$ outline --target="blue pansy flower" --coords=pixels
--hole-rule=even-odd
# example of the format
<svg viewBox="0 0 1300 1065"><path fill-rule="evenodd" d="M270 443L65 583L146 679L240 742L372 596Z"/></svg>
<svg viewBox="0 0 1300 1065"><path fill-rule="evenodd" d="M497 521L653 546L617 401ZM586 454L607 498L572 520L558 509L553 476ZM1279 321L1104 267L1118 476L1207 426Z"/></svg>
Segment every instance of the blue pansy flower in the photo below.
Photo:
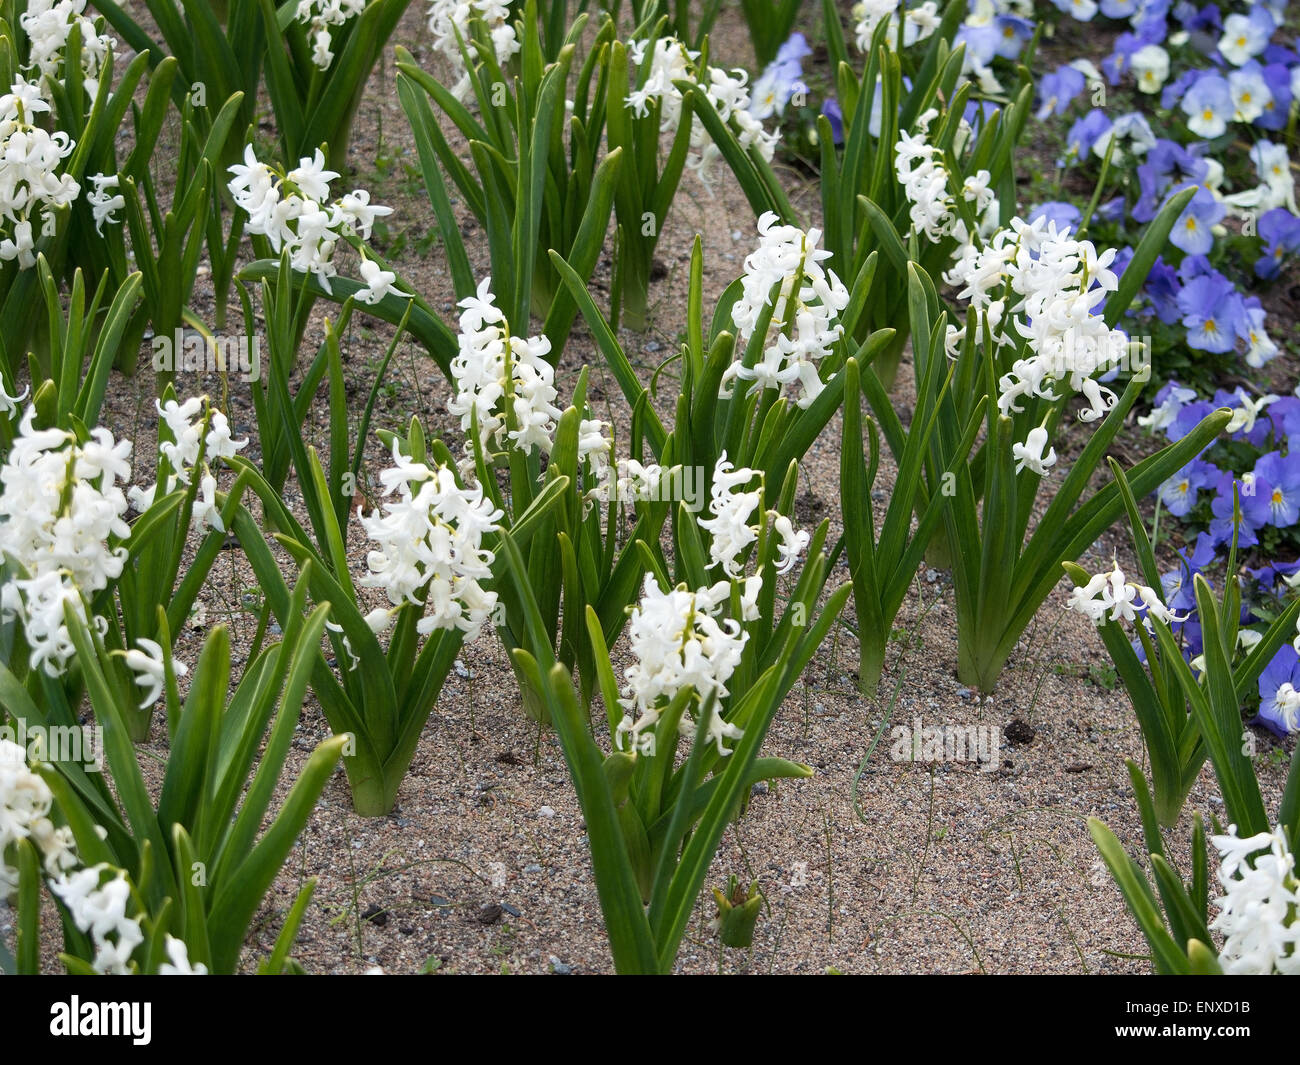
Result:
<svg viewBox="0 0 1300 1065"><path fill-rule="evenodd" d="M1033 223L1041 219L1054 223L1058 232L1065 230L1066 228L1075 229L1081 220L1081 211L1071 203L1060 201L1049 201L1034 208L1029 215L1029 222Z"/></svg>
<svg viewBox="0 0 1300 1065"><path fill-rule="evenodd" d="M1144 283L1144 290L1151 302L1156 315L1162 323L1171 325L1181 320L1182 312L1178 304L1178 295L1181 290L1177 272L1173 267L1163 261L1163 257L1157 257Z"/></svg>
<svg viewBox="0 0 1300 1065"><path fill-rule="evenodd" d="M1233 350L1238 339L1249 330L1249 324L1241 298L1232 284L1220 275L1206 275L1192 278L1178 295L1178 304L1184 315L1182 323L1187 330L1187 344L1193 348L1216 353L1225 353Z"/></svg>
<svg viewBox="0 0 1300 1065"><path fill-rule="evenodd" d="M1014 60L1018 58L1025 44L1034 36L1034 23L1024 18L1011 15L1000 15L995 18L993 25L996 32L995 52L997 56L1007 59Z"/></svg>
<svg viewBox="0 0 1300 1065"><path fill-rule="evenodd" d="M1185 517L1197 503L1200 490L1208 488L1214 483L1218 472L1216 468L1199 459L1194 459L1159 486L1157 492L1160 502L1172 514L1179 517Z"/></svg>
<svg viewBox="0 0 1300 1065"><path fill-rule="evenodd" d="M1100 110L1095 108L1086 115L1075 122L1067 135L1067 149L1074 154L1074 158L1083 158L1090 153L1096 141L1111 129L1111 120Z"/></svg>
<svg viewBox="0 0 1300 1065"><path fill-rule="evenodd" d="M1195 194L1174 224L1169 237L1170 242L1188 254L1197 255L1207 255L1213 247L1214 241L1212 227L1222 221L1226 214L1226 207L1207 189L1199 185Z"/></svg>
<svg viewBox="0 0 1300 1065"><path fill-rule="evenodd" d="M1108 18L1115 19L1123 19L1128 18L1138 11L1138 0L1101 0L1100 7L1101 13Z"/></svg>
<svg viewBox="0 0 1300 1065"><path fill-rule="evenodd" d="M1209 402L1202 399L1183 404L1167 428L1166 434L1169 441L1174 442L1182 439L1206 417L1214 411L1215 407Z"/></svg>
<svg viewBox="0 0 1300 1065"><path fill-rule="evenodd" d="M1291 72L1286 64L1279 62L1270 62L1262 67L1261 74L1271 97L1264 105L1263 112L1255 119L1255 125L1266 130L1281 130L1286 128L1292 98L1291 87Z"/></svg>
<svg viewBox="0 0 1300 1065"><path fill-rule="evenodd" d="M1094 216L1098 220L1109 223L1118 223L1125 217L1127 206L1126 198L1121 194L1109 200L1099 204Z"/></svg>
<svg viewBox="0 0 1300 1065"><path fill-rule="evenodd" d="M1277 450L1261 456L1255 466L1253 492L1250 496L1242 499L1243 509L1249 509L1252 521L1258 524L1284 528L1294 525L1300 517L1300 463L1292 460Z"/></svg>
<svg viewBox="0 0 1300 1065"><path fill-rule="evenodd" d="M1259 676L1258 687L1261 701L1257 723L1264 725L1276 734L1284 737L1300 729L1300 656L1291 644L1284 644Z"/></svg>
<svg viewBox="0 0 1300 1065"><path fill-rule="evenodd" d="M1266 212L1259 218L1258 235L1264 242L1263 254L1253 267L1260 278L1272 279L1278 275L1284 255L1300 252L1300 218L1284 208L1279 207Z"/></svg>
<svg viewBox="0 0 1300 1065"><path fill-rule="evenodd" d="M1228 123L1234 119L1236 108L1228 82L1221 76L1211 73L1203 73L1190 87L1182 97L1180 106L1185 115L1188 128L1199 137L1210 139L1218 137L1226 132Z"/></svg>
<svg viewBox="0 0 1300 1065"><path fill-rule="evenodd" d="M1215 486L1216 493L1211 505L1213 517L1208 531L1217 544L1230 544L1234 534L1234 492L1233 487L1236 482L1232 474L1224 472ZM1256 531L1262 523L1256 522L1245 505L1248 498L1246 485L1240 487L1240 521L1236 523L1236 541L1238 548L1254 547L1258 542Z"/></svg>
<svg viewBox="0 0 1300 1065"><path fill-rule="evenodd" d="M1046 75L1040 80L1038 87L1040 104L1036 116L1040 121L1045 120L1050 114L1061 115L1066 111L1073 100L1084 90L1086 79L1082 72L1069 65L1063 65L1054 72Z"/></svg>
<svg viewBox="0 0 1300 1065"><path fill-rule="evenodd" d="M841 108L836 99L832 97L824 100L821 109L821 114L825 116L830 124L832 135L832 141L836 146L843 143L843 117Z"/></svg>
<svg viewBox="0 0 1300 1065"><path fill-rule="evenodd" d="M1173 79L1165 84L1161 94L1161 105L1167 110L1172 109L1184 96L1189 88L1199 77L1201 71L1191 69L1182 72Z"/></svg>

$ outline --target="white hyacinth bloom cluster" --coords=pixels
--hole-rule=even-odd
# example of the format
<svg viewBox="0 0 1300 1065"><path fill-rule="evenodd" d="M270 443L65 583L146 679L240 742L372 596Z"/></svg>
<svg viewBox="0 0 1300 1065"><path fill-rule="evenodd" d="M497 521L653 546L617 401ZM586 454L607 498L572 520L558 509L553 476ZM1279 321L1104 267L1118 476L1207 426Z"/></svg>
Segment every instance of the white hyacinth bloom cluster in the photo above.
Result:
<svg viewBox="0 0 1300 1065"><path fill-rule="evenodd" d="M450 413L460 416L462 429L468 433L476 416L480 441L484 447L514 447L525 452L535 447L548 455L561 412L555 404L554 370L546 358L552 347L546 337L523 338L512 336L504 314L495 304L488 277L479 284L476 295L462 300L457 355L451 362L451 372L457 391L448 408ZM510 405L508 422L506 406L508 390ZM587 433L589 446L592 433Z"/></svg>
<svg viewBox="0 0 1300 1065"><path fill-rule="evenodd" d="M56 828L50 818L53 795L43 778L29 768L23 747L9 740L0 740L0 902L10 901L18 889L18 868L9 864L8 849L20 839L29 839L41 855L46 873L53 878L76 866L78 860L71 831L65 826Z"/></svg>
<svg viewBox="0 0 1300 1065"><path fill-rule="evenodd" d="M918 117L915 134L902 131L895 147L895 172L910 205L911 232L925 236L930 243L938 243L950 235L962 245L969 243L970 235L950 192L950 175L944 164L942 152L927 140L929 125L939 114L931 108ZM971 205L980 233L991 232L998 222L999 204L989 184L991 176L988 170L980 170L964 181L961 191L962 200Z"/></svg>
<svg viewBox="0 0 1300 1065"><path fill-rule="evenodd" d="M102 863L64 876L50 885L52 890L66 906L77 929L90 935L96 951L92 966L98 973L123 974L128 973L131 954L144 940L140 918L128 916L127 910L131 903L131 887L123 872ZM105 881L101 875L106 872L113 874Z"/></svg>
<svg viewBox="0 0 1300 1065"><path fill-rule="evenodd" d="M796 405L806 409L824 389L817 365L844 333L837 316L849 305L849 291L834 273L822 265L831 253L819 247L821 230L803 231L794 226L778 224L777 215L767 211L759 220L760 246L745 258L741 297L731 308L739 347L755 334L762 311L771 301L773 287L780 284L763 353L752 368L735 361L723 375L724 387L735 379L754 381L753 391L798 384L801 393Z"/></svg>
<svg viewBox="0 0 1300 1065"><path fill-rule="evenodd" d="M128 504L120 483L130 481L130 441L115 441L108 429L94 428L84 445L64 429L34 429L35 408L29 406L0 473L0 543L5 553L27 574L13 576L0 589L0 618L21 619L32 668L43 668L49 676L61 675L75 650L65 624L64 607L68 602L82 619L86 618L82 595L89 599L119 577L128 554L121 542L131 535L124 518Z"/></svg>
<svg viewBox="0 0 1300 1065"><path fill-rule="evenodd" d="M1208 927L1224 936L1218 960L1227 975L1300 975L1300 921L1296 918L1300 903L1299 885L1295 873L1295 857L1289 850L1283 827L1243 839L1237 835L1237 826L1231 825L1228 834L1211 837L1222 859L1217 877L1226 894L1214 900L1220 911ZM1250 855L1263 852L1251 864Z"/></svg>
<svg viewBox="0 0 1300 1065"><path fill-rule="evenodd" d="M404 456L395 442L392 453L394 466L380 474L385 496L397 496L367 517L358 507L358 514L368 537L379 545L366 556L368 573L357 581L361 586L383 588L394 608L410 603L424 611L416 629L422 636L441 629L459 628L473 640L496 608L496 592L484 590L479 582L490 577L494 553L481 547L484 535L497 531L502 512L485 499L481 487L460 487L453 470L441 465L432 467ZM395 611L374 611L366 620L378 632L391 621Z"/></svg>
<svg viewBox="0 0 1300 1065"><path fill-rule="evenodd" d="M769 132L751 112L751 96L747 73L739 68L731 71L710 67L698 72L694 65L700 52L689 50L675 37L661 37L656 40L652 51L645 39L631 41L628 47L629 61L638 67L650 66L639 88L628 93L625 104L641 117L648 116L650 101L659 101L661 132L675 132L682 120L683 97L674 82L681 80L696 81L723 122L731 124L741 146L747 150L755 148L767 162L773 158L778 138L776 131ZM711 166L722 155L702 125L698 123L691 128L691 152L686 162L707 187Z"/></svg>
<svg viewBox="0 0 1300 1065"><path fill-rule="evenodd" d="M181 403L171 398L165 403L154 401L157 411L172 439L160 439L159 450L172 467L161 495L166 496L180 485L190 485L192 472L202 453L204 459L199 486L192 513L193 520L203 527L226 531L216 501L216 479L209 465L212 460L233 458L249 441L234 441L226 416L221 411L211 408L207 397L192 397ZM132 508L143 513L160 497L157 482L144 488L132 487L128 493Z"/></svg>
<svg viewBox="0 0 1300 1065"><path fill-rule="evenodd" d="M1140 619L1143 624L1149 626L1148 618L1153 617L1166 624L1185 619L1171 612L1154 589L1128 580L1116 562L1110 572L1096 574L1084 585L1074 589L1067 604L1068 608L1088 617L1099 627L1107 621L1125 620L1134 624Z"/></svg>
<svg viewBox="0 0 1300 1065"><path fill-rule="evenodd" d="M692 688L701 705L710 704L710 716L705 725L707 742L716 743L720 755L730 754L722 740L741 738L742 730L724 721L716 707L728 695L727 682L739 664L748 638L737 619L717 617L730 600L732 585L727 580L692 592L684 584L664 593L652 574L647 574L641 599L631 611L627 636L635 662L625 670L626 685L621 703L626 714L615 732L620 748L627 738L638 752L651 757L655 752L654 728L664 708L685 688ZM694 736L698 723L684 712L678 728L683 735Z"/></svg>
<svg viewBox="0 0 1300 1065"><path fill-rule="evenodd" d="M710 568L721 566L731 580L743 580L742 553L758 540L760 528L750 520L762 502L762 486L745 492L738 489L761 477L759 472L745 467L737 469L728 461L725 450L716 462L713 473L710 507L711 518L698 520L699 527L710 533ZM791 569L810 540L809 532L795 530L789 517L770 511L773 532L780 538L777 574L784 574Z"/></svg>
<svg viewBox="0 0 1300 1065"><path fill-rule="evenodd" d="M51 209L65 206L75 200L80 192L80 186L70 175L60 172L64 161L74 151L75 143L63 130L49 131L43 127L43 116L52 110L36 83L18 78L0 99L0 261L17 260L21 267L28 269L36 265L36 241L53 230L55 219Z"/></svg>
<svg viewBox="0 0 1300 1065"><path fill-rule="evenodd" d="M986 319L995 346L1025 344L1024 354L999 381L998 406L1003 415L1022 412L1021 400L1032 396L1056 402L1061 386L1082 397L1087 405L1080 413L1081 421L1092 422L1104 417L1117 402L1117 395L1096 378L1119 367L1126 360L1129 337L1121 330L1110 328L1099 311L1099 304L1118 287L1118 277L1110 268L1116 254L1113 248L1099 254L1091 242L1074 239L1069 229L1058 231L1054 222L1041 219L1029 224L1016 217L979 249L967 244L943 278ZM1028 440L1032 468L1052 464L1042 457L1047 438L1045 430L1036 438ZM964 328L949 327L947 339L950 355L966 336Z"/></svg>
<svg viewBox="0 0 1300 1065"><path fill-rule="evenodd" d="M606 460L594 477L595 487L584 496L584 502L598 500L603 503L620 502L634 505L640 501L662 500L666 477L669 472L659 465L654 463L644 465L635 459L619 459L616 463ZM593 460L593 472L597 466Z"/></svg>
<svg viewBox="0 0 1300 1065"><path fill-rule="evenodd" d="M503 0L434 0L428 12L427 25L434 39L434 48L446 57L461 76L451 90L457 99L463 100L469 92L470 81L457 37L457 31L468 45L471 19L480 19L486 27L492 42L498 66L503 65L521 50L514 24L510 20L509 5Z"/></svg>
<svg viewBox="0 0 1300 1065"><path fill-rule="evenodd" d="M330 279L338 274L331 260L338 241L351 234L368 241L375 219L391 214L392 208L371 203L368 190L358 189L338 199L331 199L330 183L340 175L326 168L323 154L318 148L312 158L302 157L297 167L282 175L270 166L258 161L251 145L245 147L244 163L231 165L229 188L236 205L248 213L247 232L267 237L276 256L288 248L292 269L315 275L327 291L331 291Z"/></svg>
<svg viewBox="0 0 1300 1065"><path fill-rule="evenodd" d="M88 0L29 0L26 11L20 16L19 22L30 43L29 68L39 72L42 80L58 81L68 39L74 27L79 29L83 86L92 101L98 92L100 74L115 43L109 35L99 33L94 22L84 14Z"/></svg>
<svg viewBox="0 0 1300 1065"><path fill-rule="evenodd" d="M367 0L299 0L295 14L296 21L308 25L312 43L312 63L321 70L328 69L334 59L332 29L341 26L365 10Z"/></svg>
<svg viewBox="0 0 1300 1065"><path fill-rule="evenodd" d="M888 20L890 25L885 37L885 45L892 50L896 47L898 39L898 26L900 3L896 0L866 0L853 6L851 13L855 21L854 31L855 41L859 50L865 52L869 50L873 35L882 21ZM931 36L937 29L941 21L937 4L932 0L927 1L915 7L903 11L903 45L908 47Z"/></svg>

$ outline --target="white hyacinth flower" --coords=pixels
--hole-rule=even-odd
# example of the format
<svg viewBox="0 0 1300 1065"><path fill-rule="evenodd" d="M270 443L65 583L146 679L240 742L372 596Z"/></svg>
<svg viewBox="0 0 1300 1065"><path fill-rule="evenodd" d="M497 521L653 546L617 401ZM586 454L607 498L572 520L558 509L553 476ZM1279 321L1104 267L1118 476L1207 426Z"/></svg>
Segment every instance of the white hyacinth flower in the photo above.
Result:
<svg viewBox="0 0 1300 1065"><path fill-rule="evenodd" d="M123 974L127 972L132 953L144 940L139 917L128 916L126 911L131 901L131 890L123 872L102 863L64 876L50 885L53 892L66 906L77 928L91 937L97 952L91 966L99 973ZM101 884L101 873L108 871L115 875Z"/></svg>
<svg viewBox="0 0 1300 1065"><path fill-rule="evenodd" d="M165 652L157 642L146 638L137 638L137 648L121 652L128 668L136 674L135 683L145 691L139 708L144 709L155 704L162 694L165 683ZM171 663L174 672L178 677L187 673L187 665L173 657Z"/></svg>
<svg viewBox="0 0 1300 1065"><path fill-rule="evenodd" d="M752 390L797 388L799 408L807 408L824 389L816 367L844 334L837 316L848 306L849 292L837 276L823 265L830 252L820 248L821 230L803 231L794 226L781 225L775 213L767 212L759 219L760 246L746 257L741 296L731 308L740 352L755 333L764 310L772 301L772 289L778 287L762 354L752 368L736 360L723 372L724 397L731 380L753 381Z"/></svg>
<svg viewBox="0 0 1300 1065"><path fill-rule="evenodd" d="M203 963L190 963L187 946L183 941L167 934L166 939L166 951L169 961L161 964L158 970L158 975L205 975L209 972Z"/></svg>
<svg viewBox="0 0 1300 1065"><path fill-rule="evenodd" d="M1225 893L1213 901L1220 911L1208 927L1224 936L1218 959L1226 974L1259 975L1300 973L1300 922L1295 915L1300 904L1294 857L1288 846L1285 831L1280 825L1273 833L1264 832L1244 839L1237 835L1237 825L1231 825L1227 834L1211 837L1221 859L1217 877Z"/></svg>
<svg viewBox="0 0 1300 1065"><path fill-rule="evenodd" d="M496 593L482 588L480 581L490 578L494 553L482 547L483 535L497 531L502 512L492 506L479 487L460 487L453 470L441 465L433 467L407 459L393 443L394 466L380 480L386 486L385 495L397 495L368 517L358 510L365 532L378 546L367 554L367 574L357 580L360 586L383 588L394 608L410 603L422 611L416 630L423 636L440 629L458 628L472 640L491 617L497 603ZM372 611L366 620L374 632L381 631L391 623L391 612Z"/></svg>
<svg viewBox="0 0 1300 1065"><path fill-rule="evenodd" d="M641 599L631 612L628 627L629 645L635 661L625 672L626 685L621 703L626 713L615 734L620 746L626 737L641 754L654 755L654 728L665 706L682 691L690 686L701 705L711 705L711 716L706 725L706 739L717 744L720 755L730 753L723 745L723 738L739 738L742 730L721 720L716 707L728 695L727 682L740 662L748 637L737 619L718 620L717 615L730 598L730 582L692 591L683 585L664 593L652 575L647 573ZM686 736L694 735L695 721L685 712L678 729Z"/></svg>

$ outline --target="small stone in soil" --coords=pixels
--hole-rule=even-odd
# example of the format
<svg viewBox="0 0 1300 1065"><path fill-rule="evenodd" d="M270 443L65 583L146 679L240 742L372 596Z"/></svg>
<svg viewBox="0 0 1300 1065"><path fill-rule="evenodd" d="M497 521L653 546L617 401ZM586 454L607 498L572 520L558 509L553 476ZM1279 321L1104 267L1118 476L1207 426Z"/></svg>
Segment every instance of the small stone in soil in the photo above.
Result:
<svg viewBox="0 0 1300 1065"><path fill-rule="evenodd" d="M501 908L505 913L517 918L522 916L522 911L509 904L502 903Z"/></svg>
<svg viewBox="0 0 1300 1065"><path fill-rule="evenodd" d="M541 865L536 863L531 863L523 868L523 872L526 874L534 874L541 873L543 870Z"/></svg>
<svg viewBox="0 0 1300 1065"><path fill-rule="evenodd" d="M497 903L486 903L481 906L476 918L479 923L485 925L490 925L495 923L501 918L503 911L503 907Z"/></svg>
<svg viewBox="0 0 1300 1065"><path fill-rule="evenodd" d="M566 963L562 962L559 958L554 955L548 955L548 961L554 974L559 975L572 975L572 967Z"/></svg>
<svg viewBox="0 0 1300 1065"><path fill-rule="evenodd" d="M556 817L556 811L548 805L543 805L537 812L537 818L550 819Z"/></svg>
<svg viewBox="0 0 1300 1065"><path fill-rule="evenodd" d="M769 789L766 781L759 781L752 786L751 791L751 795L756 797L767 793Z"/></svg>

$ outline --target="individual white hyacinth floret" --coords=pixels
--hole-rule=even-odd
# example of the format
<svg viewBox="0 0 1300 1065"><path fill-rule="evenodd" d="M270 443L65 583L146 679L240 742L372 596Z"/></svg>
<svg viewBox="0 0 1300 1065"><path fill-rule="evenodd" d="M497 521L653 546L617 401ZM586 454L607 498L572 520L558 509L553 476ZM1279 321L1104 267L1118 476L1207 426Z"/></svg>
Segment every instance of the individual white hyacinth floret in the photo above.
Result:
<svg viewBox="0 0 1300 1065"><path fill-rule="evenodd" d="M131 887L123 872L103 863L62 877L49 886L64 904L79 930L90 935L97 951L91 965L99 973L124 974L128 972L131 954L144 940L139 917L128 916L127 910L131 903ZM103 873L113 874L103 881Z"/></svg>
<svg viewBox="0 0 1300 1065"><path fill-rule="evenodd" d="M158 975L208 975L207 966L202 963L190 963L187 945L182 941L167 934L166 939L166 950L169 961L161 964L158 969Z"/></svg>
<svg viewBox="0 0 1300 1065"><path fill-rule="evenodd" d="M739 738L744 732L722 719L716 706L728 695L727 682L738 666L748 637L738 620L717 617L730 599L732 586L729 580L691 592L684 584L664 593L652 575L647 574L641 600L631 611L628 629L630 649L636 661L625 672L626 684L621 702L625 715L615 734L621 747L626 738L641 754L654 755L654 728L664 708L688 685L694 692L701 706L710 706L710 719L705 725L707 742L715 743L721 756L729 753L722 740ZM693 736L698 723L684 712L678 729L683 735Z"/></svg>
<svg viewBox="0 0 1300 1065"><path fill-rule="evenodd" d="M30 391L30 387L25 387L21 393L15 396L11 396L7 392L3 377L0 377L0 414L10 419L20 409L20 405L27 397Z"/></svg>
<svg viewBox="0 0 1300 1065"><path fill-rule="evenodd" d="M102 235L102 227L104 223L117 224L118 220L114 214L125 206L125 198L121 193L113 194L112 190L116 190L121 186L117 175L92 174L89 179L94 187L86 196L86 200L91 206L96 232Z"/></svg>
<svg viewBox="0 0 1300 1065"><path fill-rule="evenodd" d="M357 510L365 532L379 546L367 554L367 574L357 581L361 586L382 588L395 608L410 603L423 610L416 629L423 636L440 629L459 628L472 640L492 616L497 600L496 592L484 590L479 582L490 577L494 553L482 547L483 535L497 531L502 512L484 498L481 487L460 487L453 470L443 465L430 466L404 456L395 442L392 453L394 466L380 475L386 497L396 494L396 498L368 516ZM380 630L389 619L373 614L366 619L373 629Z"/></svg>
<svg viewBox="0 0 1300 1065"><path fill-rule="evenodd" d="M124 519L128 504L120 483L130 480L130 441L115 441L108 429L94 428L85 444L61 429L35 429L35 407L29 407L21 420L17 434L0 473L0 545L19 570L0 589L0 619L21 619L32 668L42 668L50 677L62 674L75 651L65 625L64 608L67 603L85 621L85 602L120 576L128 551L122 543L131 533Z"/></svg>
<svg viewBox="0 0 1300 1065"><path fill-rule="evenodd" d="M302 157L297 167L283 174L266 163L259 162L251 145L245 147L244 163L231 165L229 188L236 205L248 213L247 232L266 237L277 255L287 248L293 270L315 275L327 291L331 291L330 278L338 275L331 258L338 241L349 235L369 240L375 219L391 214L392 208L371 203L368 190L358 190L337 199L331 199L330 183L340 175L325 168L325 157L319 148L312 157Z"/></svg>
<svg viewBox="0 0 1300 1065"><path fill-rule="evenodd" d="M745 467L735 468L724 451L717 460L713 473L709 512L713 516L698 520L699 526L710 534L710 568L721 566L729 579L738 580L743 578L742 554L759 539L760 527L750 521L762 501L761 476L758 471ZM807 531L796 531L788 517L771 512L773 532L781 538L777 574L787 573L811 539ZM755 481L759 480L759 487L748 491L737 490Z"/></svg>
<svg viewBox="0 0 1300 1065"><path fill-rule="evenodd" d="M332 31L358 15L365 9L366 0L300 0L295 11L295 20L308 26L312 45L312 63L320 69L327 69L334 60Z"/></svg>
<svg viewBox="0 0 1300 1065"><path fill-rule="evenodd" d="M554 370L546 358L552 348L547 337L520 338L512 335L504 314L495 304L488 277L480 282L476 295L461 301L459 352L450 365L457 391L448 408L450 413L460 416L462 429L468 434L476 417L481 445L503 449L510 445L525 452L536 446L542 453L549 453L561 411L555 406Z"/></svg>
<svg viewBox="0 0 1300 1065"><path fill-rule="evenodd" d="M68 173L62 173L63 163L73 152L76 143L61 129L50 132L43 126L51 109L39 86L20 77L0 99L0 261L17 260L21 267L30 268L36 265L35 244L54 224L53 210L75 201L81 190L79 185Z"/></svg>
<svg viewBox="0 0 1300 1065"><path fill-rule="evenodd" d="M9 864L12 858L11 845L22 839L29 839L36 847L49 876L58 876L76 865L77 859L71 833L66 826L56 828L50 818L53 795L43 778L29 768L23 748L10 740L0 740L0 903L10 901L18 887L18 869Z"/></svg>
<svg viewBox="0 0 1300 1065"><path fill-rule="evenodd" d="M455 98L463 100L469 92L470 82L457 34L469 44L471 19L480 19L485 26L492 42L497 64L502 66L521 50L514 25L510 20L509 5L503 0L434 0L428 11L427 25L434 39L434 48L448 59L459 75L459 79L452 88Z"/></svg>
<svg viewBox="0 0 1300 1065"><path fill-rule="evenodd" d="M1131 623L1141 620L1144 625L1149 625L1148 619L1153 617L1166 624L1185 619L1171 612L1154 589L1128 580L1116 561L1111 571L1094 575L1085 585L1077 587L1072 591L1067 607L1090 618L1099 627L1107 621L1125 620Z"/></svg>
<svg viewBox="0 0 1300 1065"><path fill-rule="evenodd" d="M1014 443L1012 447L1013 457L1016 463L1015 469L1017 473L1027 468L1037 475L1046 475L1055 463L1057 458L1055 449L1048 447L1048 434L1045 427L1039 426L1030 431L1024 444Z"/></svg>
<svg viewBox="0 0 1300 1065"><path fill-rule="evenodd" d="M751 111L751 97L747 73L740 69L729 71L711 67L698 71L696 63L701 53L689 49L675 37L665 36L655 40L653 48L646 39L633 40L628 47L629 61L639 68L638 87L627 93L626 106L642 117L648 115L651 101L658 101L660 108L660 126L662 133L675 131L683 119L683 97L675 82L684 80L696 83L724 123L730 123L742 148L756 149L767 162L773 158L778 138L776 131L767 131ZM691 151L686 163L707 187L711 165L722 155L701 123L696 123L691 129Z"/></svg>
<svg viewBox="0 0 1300 1065"><path fill-rule="evenodd" d="M145 692L139 707L143 709L152 705L160 698L165 684L165 652L157 642L146 638L137 638L137 648L121 652L127 666L135 675L135 682ZM187 665L173 657L170 662L175 675L184 675L187 671Z"/></svg>
<svg viewBox="0 0 1300 1065"><path fill-rule="evenodd" d="M803 231L794 226L780 224L776 214L767 211L759 220L760 246L746 257L741 296L731 310L740 349L755 334L763 309L771 303L773 286L779 286L763 352L752 368L738 361L729 366L723 376L724 389L735 379L753 381L752 390L799 386L798 407L807 408L824 389L817 366L844 333L837 316L849 305L849 292L834 272L823 265L831 252L820 248L821 230Z"/></svg>
<svg viewBox="0 0 1300 1065"><path fill-rule="evenodd" d="M1243 975L1300 974L1300 920L1296 920L1300 899L1295 871L1295 859L1288 846L1284 829L1280 826L1273 832L1240 839L1236 825L1231 825L1227 834L1211 837L1221 859L1218 877L1225 894L1214 900L1220 912L1210 924L1210 929L1224 936L1218 959L1226 974Z"/></svg>
<svg viewBox="0 0 1300 1065"><path fill-rule="evenodd" d="M411 298L411 294L400 290L396 286L397 276L395 272L383 270L379 264L369 259L363 259L358 267L362 280L366 282L366 288L356 295L361 302L371 305L379 304L389 293L404 298Z"/></svg>

